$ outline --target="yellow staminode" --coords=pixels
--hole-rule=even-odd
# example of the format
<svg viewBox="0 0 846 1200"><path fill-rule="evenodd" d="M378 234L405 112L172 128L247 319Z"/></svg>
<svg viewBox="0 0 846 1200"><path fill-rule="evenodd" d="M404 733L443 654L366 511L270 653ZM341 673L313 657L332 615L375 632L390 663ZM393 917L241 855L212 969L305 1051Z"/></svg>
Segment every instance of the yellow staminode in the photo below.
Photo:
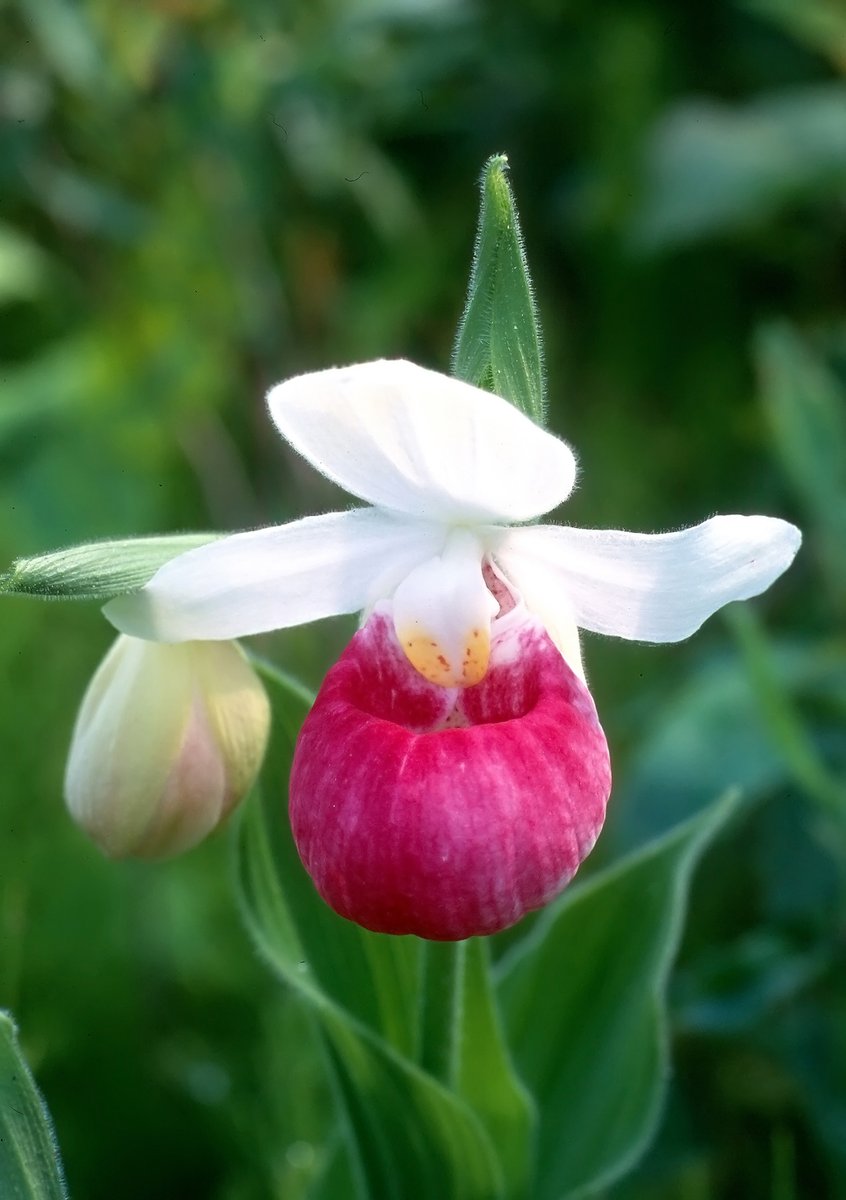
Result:
<svg viewBox="0 0 846 1200"><path fill-rule="evenodd" d="M409 574L393 594L392 605L395 631L405 654L412 666L428 681L446 687L466 687L479 683L487 672L490 655L491 622L500 607L488 588L483 575L483 548L480 540L466 529L458 528L451 531L440 554L426 561Z"/></svg>
<svg viewBox="0 0 846 1200"><path fill-rule="evenodd" d="M480 682L487 671L490 655L490 634L487 628L477 626L469 630L467 636L453 649L436 640L427 632L421 632L417 629L397 631L402 648L411 665L428 681L445 687L472 686Z"/></svg>

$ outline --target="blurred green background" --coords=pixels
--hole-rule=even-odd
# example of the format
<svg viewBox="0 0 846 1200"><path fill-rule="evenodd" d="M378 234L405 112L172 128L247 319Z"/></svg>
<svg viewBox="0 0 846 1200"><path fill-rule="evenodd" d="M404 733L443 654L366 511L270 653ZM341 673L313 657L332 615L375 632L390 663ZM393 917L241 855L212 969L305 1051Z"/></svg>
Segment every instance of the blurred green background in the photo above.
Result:
<svg viewBox="0 0 846 1200"><path fill-rule="evenodd" d="M403 356L446 370L469 271L480 168L491 152L508 153L544 327L552 427L578 449L582 483L563 516L574 524L667 530L721 511L779 514L803 526L806 543L793 569L766 597L715 619L687 645L653 648L589 639L585 661L617 769L612 816L595 861L607 861L692 812L733 782L745 788L745 811L700 869L673 992L675 1069L662 1133L636 1172L608 1193L615 1200L846 1197L846 968L843 955L846 864L846 554L846 13L840 0L618 0L600 5L583 0L294 0L0 1L0 560L106 535L258 525L345 502L279 443L262 408L264 387L295 372L379 356ZM306 1023L255 961L234 909L227 835L166 866L108 865L71 825L61 802L63 761L78 700L112 635L95 608L6 599L0 621L0 1006L11 1007L56 1122L72 1194L79 1198L254 1200L305 1198L324 1161L328 1101ZM258 648L315 684L350 632L337 622L261 640Z"/></svg>

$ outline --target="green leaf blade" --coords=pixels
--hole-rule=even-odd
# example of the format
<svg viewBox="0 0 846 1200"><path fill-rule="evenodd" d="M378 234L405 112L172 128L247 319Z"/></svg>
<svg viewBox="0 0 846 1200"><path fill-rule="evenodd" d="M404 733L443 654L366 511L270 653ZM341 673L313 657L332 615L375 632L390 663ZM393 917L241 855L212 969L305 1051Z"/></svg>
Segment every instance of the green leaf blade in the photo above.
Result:
<svg viewBox="0 0 846 1200"><path fill-rule="evenodd" d="M690 876L703 850L735 809L736 796L729 795L651 844L571 890L542 916L530 935L502 964L500 996L518 1069L539 1104L541 1116L538 1146L539 1162L537 1200L555 1200L586 1195L611 1183L635 1162L654 1135L662 1106L668 1068L665 994L670 967L678 945Z"/></svg>
<svg viewBox="0 0 846 1200"><path fill-rule="evenodd" d="M840 193L846 173L846 89L838 82L774 91L744 103L732 104L692 98L677 101L659 116L647 140L641 196L630 220L629 235L634 248L648 254L733 231L738 232L769 220L798 197Z"/></svg>
<svg viewBox="0 0 846 1200"><path fill-rule="evenodd" d="M479 1115L499 1153L503 1168L509 1200L531 1196L538 1116L536 1104L517 1074L505 1036L505 1031L497 998L492 983L488 942L475 937L466 943L457 1038L458 1060L454 1083L457 1091Z"/></svg>
<svg viewBox="0 0 846 1200"><path fill-rule="evenodd" d="M841 839L846 833L846 788L828 768L800 714L793 695L781 676L773 649L753 608L742 604L731 604L723 611L723 619L734 634L745 663L749 684L757 700L760 712L774 749L787 766L793 778L814 800L840 831Z"/></svg>
<svg viewBox="0 0 846 1200"><path fill-rule="evenodd" d="M494 392L514 404L539 425L545 421L545 383L539 321L515 203L507 177L507 157L497 154L486 163L482 178L482 199L467 300L456 338L452 366L455 377Z"/></svg>
<svg viewBox="0 0 846 1200"><path fill-rule="evenodd" d="M15 1025L8 1014L0 1011L0 1195L6 1200L66 1200L67 1196L58 1149L49 1115L18 1045Z"/></svg>
<svg viewBox="0 0 846 1200"><path fill-rule="evenodd" d="M17 595L56 600L94 600L102 602L137 590L145 585L159 568L176 556L215 540L223 535L213 533L199 533L167 536L109 540L91 543L16 560L11 569L0 577L0 594Z"/></svg>
<svg viewBox="0 0 846 1200"><path fill-rule="evenodd" d="M827 574L839 595L846 586L846 568L843 551L846 540L846 392L837 377L798 332L785 322L774 322L760 329L755 340L755 352L762 401L776 447L786 474L817 533Z"/></svg>

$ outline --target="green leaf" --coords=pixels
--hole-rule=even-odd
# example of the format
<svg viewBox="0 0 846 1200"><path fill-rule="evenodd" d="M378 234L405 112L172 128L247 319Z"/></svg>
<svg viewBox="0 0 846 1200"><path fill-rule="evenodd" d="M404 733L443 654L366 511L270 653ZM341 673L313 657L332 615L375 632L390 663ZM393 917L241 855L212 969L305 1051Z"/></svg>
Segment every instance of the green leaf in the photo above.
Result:
<svg viewBox="0 0 846 1200"><path fill-rule="evenodd" d="M413 938L394 938L369 932L340 918L320 899L302 865L290 833L285 801L294 745L301 725L313 698L306 689L266 662L254 660L267 686L273 704L274 728L260 784L266 803L274 803L262 860L253 856L252 866L261 861L267 879L277 878L272 892L265 889L255 895L256 902L266 903L272 893L276 907L266 911L267 925L278 941L284 934L286 954L297 957L298 982L312 986L341 1004L403 1054L415 1055L420 1037L415 1001L420 977L420 942ZM304 943L309 952L307 964L299 953ZM279 923L284 911L288 924Z"/></svg>
<svg viewBox="0 0 846 1200"><path fill-rule="evenodd" d="M19 1048L14 1023L7 1013L0 1011L0 1195L5 1200L63 1200L67 1196L59 1154L49 1115Z"/></svg>
<svg viewBox="0 0 846 1200"><path fill-rule="evenodd" d="M534 1102L515 1072L506 1042L492 982L487 939L474 938L460 943L425 943L421 1015L421 1064L469 1103L484 1125L499 1153L506 1181L506 1194L511 1198L528 1195L533 1167L533 1151L537 1115Z"/></svg>
<svg viewBox="0 0 846 1200"><path fill-rule="evenodd" d="M6 450L10 441L19 436L28 438L27 454L37 454L51 438L62 438L67 432L65 421L79 423L79 414L85 411L86 403L102 389L104 347L89 336L77 335L53 344L38 355L19 364L5 366L0 380L0 449ZM72 462L73 456L65 439L62 447Z"/></svg>
<svg viewBox="0 0 846 1200"><path fill-rule="evenodd" d="M0 305L10 300L33 299L42 291L46 274L47 256L34 241L29 239L11 225L0 223Z"/></svg>
<svg viewBox="0 0 846 1200"><path fill-rule="evenodd" d="M161 566L176 556L221 537L214 532L94 542L15 561L11 569L0 577L0 594L17 594L49 599L64 599L104 601L142 588Z"/></svg>
<svg viewBox="0 0 846 1200"><path fill-rule="evenodd" d="M786 764L793 778L812 797L825 813L833 817L842 847L846 829L846 787L829 771L799 713L793 697L762 627L752 608L741 604L731 604L723 612L723 618L735 635L744 658L748 679L775 751Z"/></svg>
<svg viewBox="0 0 846 1200"><path fill-rule="evenodd" d="M538 317L515 204L507 177L507 157L498 154L487 162L481 179L482 200L467 299L453 351L452 372L456 377L504 397L538 423L543 424L545 410L543 361Z"/></svg>
<svg viewBox="0 0 846 1200"><path fill-rule="evenodd" d="M457 1076L463 1011L464 970L467 944L463 942L424 942L422 950L422 972L419 1004L420 1042L419 1061L421 1066L435 1077L453 1087Z"/></svg>
<svg viewBox="0 0 846 1200"><path fill-rule="evenodd" d="M682 100L662 116L654 128L647 147L642 199L634 214L630 233L635 244L645 250L660 249L768 220L793 199L808 194L840 195L846 175L846 89L837 83L773 93L738 106L706 100Z"/></svg>
<svg viewBox="0 0 846 1200"><path fill-rule="evenodd" d="M280 979L297 992L316 1018L324 1040L337 1092L345 1108L363 1195L374 1200L399 1200L411 1194L435 1195L446 1200L493 1200L503 1195L502 1168L482 1123L467 1104L417 1066L418 1018L416 1003L420 980L420 941L372 934L334 915L319 897L299 861L281 799L286 793L296 733L308 707L305 693L278 672L261 667L274 707L274 728L261 786L243 813L238 844L238 872L243 915L259 951Z"/></svg>
<svg viewBox="0 0 846 1200"><path fill-rule="evenodd" d="M665 995L670 967L678 945L691 873L704 849L735 808L736 796L729 795L650 845L570 890L540 917L532 932L503 960L500 987L510 1042L520 1072L538 1102L540 1113L538 1185L534 1200L554 1200L585 1195L611 1183L633 1164L654 1136L666 1087L668 1060Z"/></svg>
<svg viewBox="0 0 846 1200"><path fill-rule="evenodd" d="M534 1100L516 1073L492 982L487 940L475 938L467 942L463 967L454 1087L479 1116L498 1150L506 1181L506 1194L510 1197L531 1196L530 1185L534 1168L534 1151L538 1113Z"/></svg>
<svg viewBox="0 0 846 1200"><path fill-rule="evenodd" d="M790 779L782 761L775 756L742 660L731 646L726 652L704 654L675 686L650 696L645 706L645 717L635 729L630 757L614 792L616 818L603 835L603 848L616 859L663 834L708 806L729 780L742 791L745 802L753 802L783 787ZM805 648L779 646L776 669L794 695L826 696L842 694L846 700L846 646L840 653L834 644L821 642L812 654ZM720 746L720 755L714 755L713 746Z"/></svg>
<svg viewBox="0 0 846 1200"><path fill-rule="evenodd" d="M846 558L842 552L846 541L846 391L835 376L796 331L785 323L773 323L760 330L756 338L755 347L762 400L783 466L820 537L826 569L840 595L846 587Z"/></svg>
<svg viewBox="0 0 846 1200"><path fill-rule="evenodd" d="M794 0L745 0L742 7L757 17L767 19L779 26L795 40L803 42L814 51L827 56L836 69L842 71L846 56L846 16L840 0L803 0L802 4L796 4Z"/></svg>

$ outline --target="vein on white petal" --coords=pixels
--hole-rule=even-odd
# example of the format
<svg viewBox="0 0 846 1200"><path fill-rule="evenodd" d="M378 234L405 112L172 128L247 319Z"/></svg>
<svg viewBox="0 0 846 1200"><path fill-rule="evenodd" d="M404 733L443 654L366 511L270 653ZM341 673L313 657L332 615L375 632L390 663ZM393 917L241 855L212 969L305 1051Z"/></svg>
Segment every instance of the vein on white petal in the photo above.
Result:
<svg viewBox="0 0 846 1200"><path fill-rule="evenodd" d="M285 525L236 534L185 553L164 565L141 591L110 601L104 608L105 616L121 631L137 637L167 642L229 639L302 624L333 615L356 612L391 594L405 574L440 550L446 535L439 527L370 508L303 518Z"/></svg>
<svg viewBox="0 0 846 1200"><path fill-rule="evenodd" d="M576 462L570 447L543 430L501 397L403 360L383 360L299 376L273 387L267 396L270 413L279 431L315 468L353 494L380 507L423 518L458 522L530 520L551 510L568 496L575 482Z"/></svg>
<svg viewBox="0 0 846 1200"><path fill-rule="evenodd" d="M769 516L718 515L696 526L679 531L652 535L612 530L588 530L555 526L536 526L505 531L496 550L497 558L519 578L522 567L542 564L556 576L569 599L572 614L580 628L632 640L658 643L679 641L693 634L709 616L730 601L748 599L766 590L790 565L802 541L799 529L787 522Z"/></svg>

